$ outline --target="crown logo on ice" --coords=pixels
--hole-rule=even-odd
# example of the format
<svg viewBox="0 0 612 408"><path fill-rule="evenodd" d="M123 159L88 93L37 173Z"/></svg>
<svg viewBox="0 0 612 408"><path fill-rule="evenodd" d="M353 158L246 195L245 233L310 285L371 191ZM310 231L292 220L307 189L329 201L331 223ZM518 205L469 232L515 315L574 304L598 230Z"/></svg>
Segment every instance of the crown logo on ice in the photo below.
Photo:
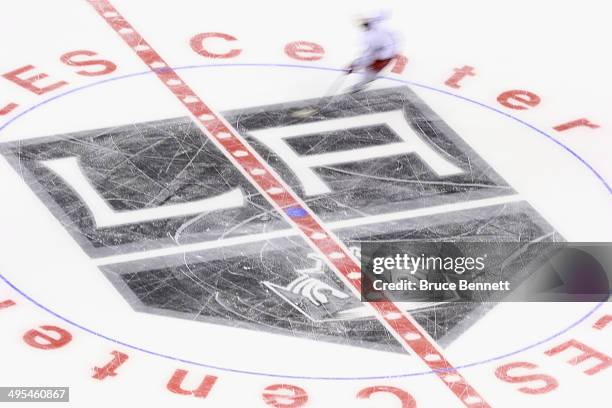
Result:
<svg viewBox="0 0 612 408"><path fill-rule="evenodd" d="M285 286L280 285L267 281L262 282L267 288L297 309L301 313L313 321L334 320L339 318L338 313L351 308L355 307L356 299L347 294L335 287L312 275L318 275L325 276L325 265L323 259L316 253L310 253L306 256L315 262L313 267L302 269L297 269L294 271L300 275ZM359 248L350 248L351 252L356 255L359 253Z"/></svg>
<svg viewBox="0 0 612 408"><path fill-rule="evenodd" d="M263 283L278 294L283 293L285 296L289 294L309 300L314 306L321 306L329 303L329 295L339 299L345 299L350 296L324 282L306 275L302 275L284 287L268 282Z"/></svg>

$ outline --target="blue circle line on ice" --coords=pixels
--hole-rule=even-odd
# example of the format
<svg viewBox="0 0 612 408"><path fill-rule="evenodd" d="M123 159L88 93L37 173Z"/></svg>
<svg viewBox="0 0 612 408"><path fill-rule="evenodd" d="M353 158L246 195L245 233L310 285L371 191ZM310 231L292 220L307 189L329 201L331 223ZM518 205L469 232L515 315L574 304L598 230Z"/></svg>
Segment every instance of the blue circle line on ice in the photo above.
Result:
<svg viewBox="0 0 612 408"><path fill-rule="evenodd" d="M397 378L433 374L435 370L429 370L417 372L385 375L352 377L342 376L338 377L294 375L253 371L212 365L198 362L157 352L112 338L73 321L59 314L35 300L8 280L4 275L0 274L0 278L9 286L34 305L74 327L121 346L155 356L175 361L211 369L242 374L280 378L311 380L368 380ZM477 105L500 114L518 122L547 138L571 154L590 170L601 182L612 195L612 189L602 176L589 164L575 152L545 132L518 118L489 105L437 88L393 77L381 76L382 79L414 86L451 96ZM504 354L470 363L455 366L453 370L472 367L500 360L529 350L546 343L558 337L584 322L600 308L605 302L601 302L579 319L556 333L548 337L534 343ZM146 71L118 76L106 79L72 89L49 98L24 110L0 126L0 132L26 114L50 102L70 94L89 88L110 82L153 73L153 71ZM287 68L308 69L337 72L343 72L343 69L327 67L291 64L236 63L234 64L211 64L193 65L171 68L176 71L182 70L221 67L242 67Z"/></svg>

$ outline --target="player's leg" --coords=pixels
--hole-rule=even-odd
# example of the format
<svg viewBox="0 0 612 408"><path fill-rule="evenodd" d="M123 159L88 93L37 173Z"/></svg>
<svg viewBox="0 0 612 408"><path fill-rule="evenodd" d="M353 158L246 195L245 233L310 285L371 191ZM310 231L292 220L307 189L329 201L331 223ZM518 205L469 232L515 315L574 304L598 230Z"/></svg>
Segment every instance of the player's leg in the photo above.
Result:
<svg viewBox="0 0 612 408"><path fill-rule="evenodd" d="M370 64L364 69L364 73L362 79L351 88L351 93L359 92L365 88L368 84L376 79L378 75L392 60L392 58L388 59L376 60Z"/></svg>
<svg viewBox="0 0 612 408"><path fill-rule="evenodd" d="M376 79L378 72L372 69L371 69L370 65L363 70L362 78L355 84L351 88L350 92L353 93L358 92L364 89L371 82Z"/></svg>

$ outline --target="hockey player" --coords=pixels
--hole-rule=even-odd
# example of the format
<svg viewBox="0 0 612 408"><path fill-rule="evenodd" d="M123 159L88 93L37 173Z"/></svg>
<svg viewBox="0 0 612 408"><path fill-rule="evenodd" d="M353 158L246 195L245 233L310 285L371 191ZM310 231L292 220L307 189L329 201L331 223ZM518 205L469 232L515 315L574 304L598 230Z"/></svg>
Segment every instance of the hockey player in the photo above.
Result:
<svg viewBox="0 0 612 408"><path fill-rule="evenodd" d="M376 79L378 75L397 55L397 41L394 33L383 26L383 22L387 19L387 15L383 13L378 13L373 17L360 19L360 27L364 30L363 37L364 49L362 54L359 58L355 59L345 71L347 75L358 71L363 71L363 77L354 85L350 88L349 92L354 93L363 90L368 84ZM342 85L343 80L347 76L343 75L336 79L328 91L325 96L321 97L319 102L311 106L291 112L291 116L297 118L306 118L318 113L328 107L334 99L331 95Z"/></svg>
<svg viewBox="0 0 612 408"><path fill-rule="evenodd" d="M364 49L362 55L353 62L348 69L348 74L363 70L363 78L350 89L352 93L361 91L371 82L377 78L378 74L397 56L397 43L395 34L384 26L385 15L382 13L376 16L362 19L360 25L364 32L363 37Z"/></svg>

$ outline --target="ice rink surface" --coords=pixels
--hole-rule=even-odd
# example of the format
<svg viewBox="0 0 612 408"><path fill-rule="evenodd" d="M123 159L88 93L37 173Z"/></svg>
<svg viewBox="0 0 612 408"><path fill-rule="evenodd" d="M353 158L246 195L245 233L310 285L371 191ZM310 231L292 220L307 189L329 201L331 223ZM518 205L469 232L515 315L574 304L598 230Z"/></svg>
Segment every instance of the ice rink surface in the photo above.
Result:
<svg viewBox="0 0 612 408"><path fill-rule="evenodd" d="M536 242L608 242L612 240L609 95L612 60L604 51L609 34L606 6L594 1L548 4L527 2L337 2L171 2L62 0L53 2L26 0L5 3L0 23L6 38L0 69L0 170L3 182L0 317L3 321L0 386L70 386L72 406L120 404L232 407L420 407L607 406L612 362L610 306L606 303L478 303L397 304L414 331L406 332L390 316L360 302L339 259L359 260L362 242L514 242L520 249ZM343 93L358 77L345 77L341 91L325 95L360 48L355 18L377 10L390 11L389 25L400 33L403 57L367 90L356 94ZM460 373L431 373L438 361L447 362Z"/></svg>

